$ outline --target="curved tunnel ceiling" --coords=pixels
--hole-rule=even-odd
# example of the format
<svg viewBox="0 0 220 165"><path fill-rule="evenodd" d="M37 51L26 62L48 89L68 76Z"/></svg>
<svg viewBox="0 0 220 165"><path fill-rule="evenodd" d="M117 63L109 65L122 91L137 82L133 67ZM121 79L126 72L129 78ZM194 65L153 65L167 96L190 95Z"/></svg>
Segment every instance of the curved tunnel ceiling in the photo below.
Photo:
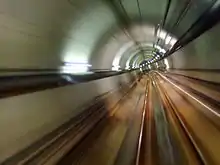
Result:
<svg viewBox="0 0 220 165"><path fill-rule="evenodd" d="M194 1L190 11L186 18L182 19L180 25L174 31L171 23L176 21L177 15L171 13L180 13L187 1L183 0L173 0L171 4L164 29L172 31L174 35L169 34L167 35L165 30L159 30L156 35L156 29L163 19L168 1L160 0L124 0L120 1L102 0L93 1L83 0L78 1L72 0L66 0L62 1L56 0L50 0L46 1L40 0L4 0L0 2L0 33L1 37L0 42L1 47L0 52L2 55L0 62L0 68L19 68L28 69L32 68L43 69L56 69L63 68L74 65L73 69L81 71L85 71L89 68L92 70L100 70L119 69L117 68L125 69L129 66L138 65L144 60L143 54L148 60L152 60L152 55L151 51L153 46L158 51L166 51L174 44L176 40L175 36L179 37L182 32L194 21L199 17L197 16L206 9L206 5L210 1ZM129 23L129 27L124 26L123 22L117 14L117 9L112 7L110 3L114 3L126 17ZM156 36L162 40L155 45L156 40ZM139 47L141 45L141 49L145 49L144 54ZM140 43L138 47L136 42Z"/></svg>

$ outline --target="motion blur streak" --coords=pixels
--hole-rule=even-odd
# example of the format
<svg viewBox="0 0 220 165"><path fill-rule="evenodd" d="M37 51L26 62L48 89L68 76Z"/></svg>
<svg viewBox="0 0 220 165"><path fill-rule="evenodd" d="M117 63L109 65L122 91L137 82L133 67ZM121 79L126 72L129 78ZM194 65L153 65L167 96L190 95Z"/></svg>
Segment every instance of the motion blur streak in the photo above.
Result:
<svg viewBox="0 0 220 165"><path fill-rule="evenodd" d="M157 71L158 74L170 83L175 87L177 88L184 93L196 101L200 104L202 105L213 113L219 117L220 117L220 114L215 111L211 108L202 102L198 99L193 96L184 90L174 83L159 73Z"/></svg>
<svg viewBox="0 0 220 165"><path fill-rule="evenodd" d="M191 165L220 165L220 104L220 45L220 16L220 0L52 0L0 0L0 134L0 164L7 165L51 165L55 164L66 165Z"/></svg>

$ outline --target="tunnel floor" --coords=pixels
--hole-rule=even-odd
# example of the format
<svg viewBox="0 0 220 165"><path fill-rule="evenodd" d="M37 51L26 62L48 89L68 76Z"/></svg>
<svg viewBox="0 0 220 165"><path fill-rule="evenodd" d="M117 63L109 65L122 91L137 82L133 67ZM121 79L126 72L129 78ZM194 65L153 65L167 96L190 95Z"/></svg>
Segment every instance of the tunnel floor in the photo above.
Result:
<svg viewBox="0 0 220 165"><path fill-rule="evenodd" d="M169 165L184 164L220 164L220 159L218 155L220 148L219 137L220 139L219 124L217 106L213 102L219 99L219 93L209 84L202 84L196 80L177 75L161 74L157 72L153 72L145 76L137 85L115 109L113 109L107 118L99 123L87 137L75 148L60 160L58 164L106 164L110 165L115 164L121 165L132 164L165 164ZM209 99L202 97L209 96Z"/></svg>
<svg viewBox="0 0 220 165"><path fill-rule="evenodd" d="M99 105L99 99L86 111L86 115L81 114L75 122L74 126L67 129L67 133L57 136L54 141L41 150L39 148L27 157L19 160L19 164L76 164L89 165L93 164L98 165L127 165L131 164L142 165L184 165L188 164L197 165L203 164L220 165L220 158L218 154L220 151L220 135L219 108L220 94L218 91L219 87L215 84L187 77L182 75L153 71L148 74L143 75L141 80L133 84L127 89L122 89L118 92L112 92L106 102ZM118 102L113 99L120 93L121 97ZM106 105L104 110L102 104Z"/></svg>

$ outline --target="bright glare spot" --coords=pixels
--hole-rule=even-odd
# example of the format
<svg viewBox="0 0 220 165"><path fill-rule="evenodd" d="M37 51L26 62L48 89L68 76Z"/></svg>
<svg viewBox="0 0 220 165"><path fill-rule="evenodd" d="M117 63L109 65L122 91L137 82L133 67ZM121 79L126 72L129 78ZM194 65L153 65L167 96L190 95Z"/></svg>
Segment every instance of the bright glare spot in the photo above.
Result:
<svg viewBox="0 0 220 165"><path fill-rule="evenodd" d="M164 54L165 52L166 54L166 50L165 49L161 49L160 52Z"/></svg>
<svg viewBox="0 0 220 165"><path fill-rule="evenodd" d="M130 65L128 61L127 60L125 69L129 69L130 67Z"/></svg>
<svg viewBox="0 0 220 165"><path fill-rule="evenodd" d="M162 48L158 45L155 45L155 48L159 50L159 52L164 53L166 53L166 50Z"/></svg>
<svg viewBox="0 0 220 165"><path fill-rule="evenodd" d="M162 30L158 31L158 32L157 36L162 39L164 40L166 37L166 32Z"/></svg>
<svg viewBox="0 0 220 165"><path fill-rule="evenodd" d="M167 69L169 69L170 68L169 63L167 59L164 59L164 63L165 63Z"/></svg>
<svg viewBox="0 0 220 165"><path fill-rule="evenodd" d="M167 33L166 31L162 30L160 31L158 31L157 37L162 38L160 39L165 40L165 44L168 44L172 46L176 43L177 39L168 34Z"/></svg>
<svg viewBox="0 0 220 165"><path fill-rule="evenodd" d="M133 68L138 68L140 67L136 64L131 67Z"/></svg>
<svg viewBox="0 0 220 165"><path fill-rule="evenodd" d="M68 74L75 73L83 73L87 72L89 67L91 67L91 65L86 63L64 63L66 64L59 69L61 69L61 73L70 73Z"/></svg>
<svg viewBox="0 0 220 165"><path fill-rule="evenodd" d="M119 71L120 70L120 66L116 65L118 66L112 66L112 70L115 71Z"/></svg>
<svg viewBox="0 0 220 165"><path fill-rule="evenodd" d="M167 36L166 41L165 39L165 44L167 44L171 42L171 36Z"/></svg>
<svg viewBox="0 0 220 165"><path fill-rule="evenodd" d="M120 62L121 59L123 55L129 48L133 46L134 43L133 42L129 42L127 43L120 48L120 50L119 50L114 58L112 65L113 66L117 66L115 67L119 66Z"/></svg>
<svg viewBox="0 0 220 165"><path fill-rule="evenodd" d="M86 64L88 63L88 59L84 53L77 52L77 53L66 52L64 57L63 60L65 63L82 63Z"/></svg>
<svg viewBox="0 0 220 165"><path fill-rule="evenodd" d="M151 69L151 66L149 65L148 64L148 68Z"/></svg>
<svg viewBox="0 0 220 165"><path fill-rule="evenodd" d="M174 38L170 41L170 45L173 46L177 41L178 40Z"/></svg>
<svg viewBox="0 0 220 165"><path fill-rule="evenodd" d="M125 69L130 69L130 66L128 65L126 65Z"/></svg>

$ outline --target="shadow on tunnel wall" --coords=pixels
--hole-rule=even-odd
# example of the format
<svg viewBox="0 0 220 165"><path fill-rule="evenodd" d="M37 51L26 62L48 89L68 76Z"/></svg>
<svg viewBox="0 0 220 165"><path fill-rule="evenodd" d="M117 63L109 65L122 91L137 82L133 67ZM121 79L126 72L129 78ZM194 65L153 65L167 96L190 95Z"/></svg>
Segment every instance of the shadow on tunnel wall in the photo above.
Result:
<svg viewBox="0 0 220 165"><path fill-rule="evenodd" d="M130 84L127 83L121 79L119 79L117 83L117 86L121 89L117 91L119 92L118 93L122 96L130 89ZM128 82L135 82L132 88L133 89L136 85L136 81L135 83L136 79L138 80L141 78L137 78L137 76L134 74L130 74L128 78L129 79ZM142 75L138 74L138 77L139 77Z"/></svg>

